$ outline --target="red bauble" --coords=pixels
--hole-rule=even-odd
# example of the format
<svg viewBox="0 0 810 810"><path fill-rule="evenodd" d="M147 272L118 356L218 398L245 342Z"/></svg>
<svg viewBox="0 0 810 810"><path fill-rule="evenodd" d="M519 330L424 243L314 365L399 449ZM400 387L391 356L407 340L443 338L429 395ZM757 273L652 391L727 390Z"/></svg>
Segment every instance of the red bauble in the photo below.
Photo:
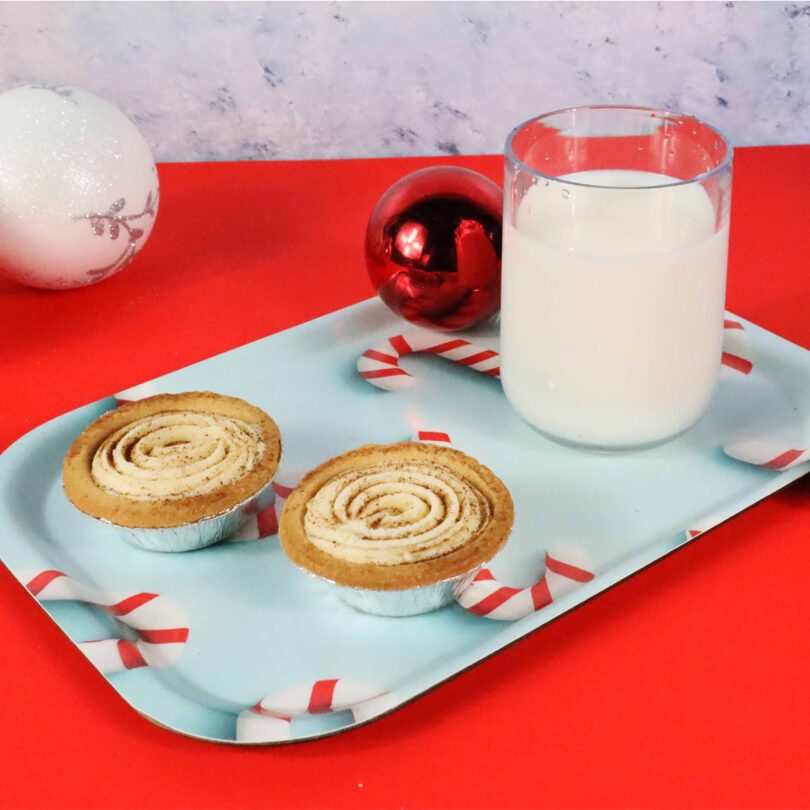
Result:
<svg viewBox="0 0 810 810"><path fill-rule="evenodd" d="M502 216L502 193L498 185L479 173L456 167L436 167L416 171L397 182L380 199L369 220L366 236L366 262L370 278L381 299L396 313L416 324L449 331L467 328L494 316L500 308Z"/></svg>

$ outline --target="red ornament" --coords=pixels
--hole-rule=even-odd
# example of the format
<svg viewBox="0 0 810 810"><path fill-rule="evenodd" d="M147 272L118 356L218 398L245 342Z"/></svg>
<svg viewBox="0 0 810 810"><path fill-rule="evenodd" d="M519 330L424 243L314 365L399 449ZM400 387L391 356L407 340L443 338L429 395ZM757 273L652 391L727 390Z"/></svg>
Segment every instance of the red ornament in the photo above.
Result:
<svg viewBox="0 0 810 810"><path fill-rule="evenodd" d="M502 192L498 185L479 173L456 167L436 167L416 171L397 182L383 195L372 213L366 232L366 263L370 278L379 296L390 309L413 323L447 331L464 329L496 315L500 307L502 216Z"/></svg>

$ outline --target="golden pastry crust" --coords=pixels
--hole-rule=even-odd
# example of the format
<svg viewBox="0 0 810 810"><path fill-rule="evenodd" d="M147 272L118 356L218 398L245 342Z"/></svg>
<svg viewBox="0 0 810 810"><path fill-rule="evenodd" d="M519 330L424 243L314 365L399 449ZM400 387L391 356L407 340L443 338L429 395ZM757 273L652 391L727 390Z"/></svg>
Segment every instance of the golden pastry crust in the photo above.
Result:
<svg viewBox="0 0 810 810"><path fill-rule="evenodd" d="M343 586L383 590L401 590L430 584L471 571L491 559L507 541L514 522L514 508L510 494L503 482L486 467L471 457L453 448L417 442L405 442L389 445L366 445L327 461L307 474L293 491L285 503L280 524L279 534L284 551L296 565L318 576ZM335 476L347 471L383 464L414 461L433 463L449 469L468 481L483 494L490 506L490 517L482 531L461 547L439 557L425 560L388 565L349 562L336 558L315 546L308 538L305 528L307 505L317 492Z"/></svg>
<svg viewBox="0 0 810 810"><path fill-rule="evenodd" d="M270 482L277 471L282 449L279 429L273 419L262 410L240 399L210 392L190 392L177 394L163 394L132 402L104 414L84 429L71 446L63 462L63 486L68 499L79 510L93 517L131 528L162 528L175 527L218 515L248 499ZM265 451L252 469L241 478L212 492L186 497L147 501L137 500L105 490L94 479L91 468L96 451L106 438L119 429L144 417L171 411L196 411L239 419L255 427L265 445Z"/></svg>

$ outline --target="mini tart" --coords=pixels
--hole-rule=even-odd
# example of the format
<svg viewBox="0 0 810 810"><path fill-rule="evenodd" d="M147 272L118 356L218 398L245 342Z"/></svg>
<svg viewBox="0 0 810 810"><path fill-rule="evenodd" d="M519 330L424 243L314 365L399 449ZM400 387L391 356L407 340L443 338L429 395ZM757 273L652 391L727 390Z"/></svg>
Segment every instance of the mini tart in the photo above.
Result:
<svg viewBox="0 0 810 810"><path fill-rule="evenodd" d="M289 496L285 504L280 523L279 535L284 551L296 565L317 576L341 586L386 591L403 590L432 584L473 571L491 559L507 541L513 525L514 511L512 499L505 485L486 467L471 457L453 448L417 442L405 442L389 445L367 445L327 461L307 474ZM350 561L336 557L314 544L307 533L307 508L318 493L338 476L358 470L408 463L426 464L451 472L475 490L487 502L489 515L480 530L459 547L428 559L387 564Z"/></svg>
<svg viewBox="0 0 810 810"><path fill-rule="evenodd" d="M276 473L281 455L280 432L275 422L263 411L240 399L209 392L190 392L158 395L132 402L104 414L84 429L71 446L63 462L63 486L68 499L79 510L95 518L128 528L170 528L196 522L222 514L248 499L268 484ZM96 480L92 472L92 464L98 448L115 432L145 417L186 411L229 417L246 423L253 428L264 444L264 452L244 475L210 492L155 500L140 500L105 489Z"/></svg>

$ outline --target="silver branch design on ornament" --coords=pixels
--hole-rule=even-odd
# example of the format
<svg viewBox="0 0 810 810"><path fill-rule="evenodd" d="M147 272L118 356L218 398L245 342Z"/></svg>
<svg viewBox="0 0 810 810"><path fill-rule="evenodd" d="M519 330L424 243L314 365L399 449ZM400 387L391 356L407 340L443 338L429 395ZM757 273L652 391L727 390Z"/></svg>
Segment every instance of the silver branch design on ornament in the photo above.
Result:
<svg viewBox="0 0 810 810"><path fill-rule="evenodd" d="M110 240L115 241L121 237L122 231L126 234L126 244L120 255L109 265L89 270L86 275L97 281L129 264L134 258L138 249L137 242L144 234L144 229L129 224L146 216L155 217L160 189L148 193L143 211L133 214L123 214L122 212L126 205L126 198L120 198L114 202L106 212L81 215L73 218L77 220L85 219L89 221L95 235L99 237L108 236Z"/></svg>
<svg viewBox="0 0 810 810"><path fill-rule="evenodd" d="M73 104L79 103L72 97L73 88L42 83L42 84L31 85L32 89L46 90L52 92L61 97L65 98Z"/></svg>

